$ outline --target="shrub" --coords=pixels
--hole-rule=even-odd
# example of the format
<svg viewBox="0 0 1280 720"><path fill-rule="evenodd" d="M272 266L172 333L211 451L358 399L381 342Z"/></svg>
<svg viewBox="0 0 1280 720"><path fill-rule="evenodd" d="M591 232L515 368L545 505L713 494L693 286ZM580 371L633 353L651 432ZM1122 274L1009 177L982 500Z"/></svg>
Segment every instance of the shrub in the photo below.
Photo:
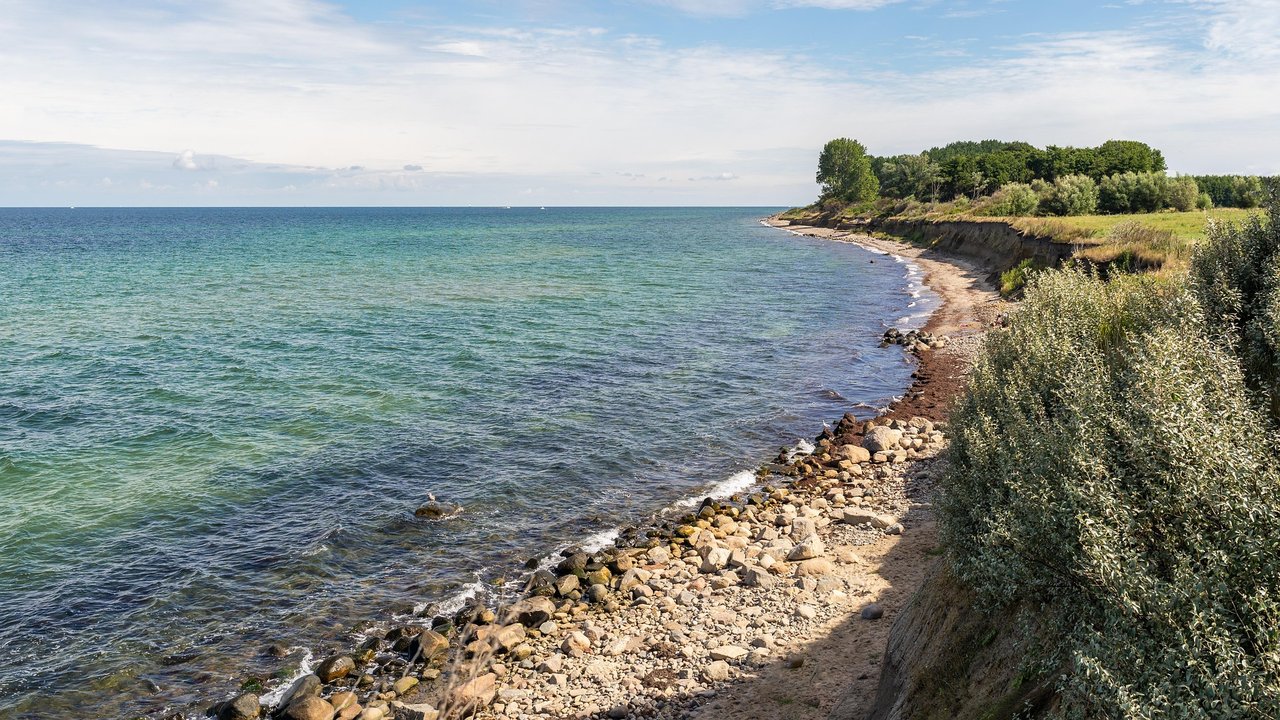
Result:
<svg viewBox="0 0 1280 720"><path fill-rule="evenodd" d="M1097 184L1089 177L1082 175L1073 175L1057 179L1042 200L1041 205L1051 214L1063 216L1093 214L1097 209L1099 195Z"/></svg>
<svg viewBox="0 0 1280 720"><path fill-rule="evenodd" d="M1192 284L1215 332L1237 355L1251 389L1261 394L1273 417L1280 419L1280 185L1273 182L1268 189L1267 214L1254 216L1242 225L1210 223L1206 241L1192 259Z"/></svg>
<svg viewBox="0 0 1280 720"><path fill-rule="evenodd" d="M1169 207L1182 212L1190 211L1196 207L1200 192L1195 180L1190 177L1183 176L1174 178L1166 178L1164 204Z"/></svg>
<svg viewBox="0 0 1280 720"><path fill-rule="evenodd" d="M1214 208L1214 203L1212 197L1207 193L1202 192L1198 195L1196 203L1196 208L1200 210L1208 210Z"/></svg>
<svg viewBox="0 0 1280 720"><path fill-rule="evenodd" d="M1044 630L1025 658L1029 671L1057 673L1060 696L1051 714L1075 718L1270 718L1280 713L1280 537L1280 479L1260 416L1245 398L1242 374L1232 356L1209 336L1193 295L1183 287L1146 276L1124 276L1105 283L1078 270L1038 272L1029 282L1023 306L1012 315L1009 330L993 333L970 378L970 391L953 413L950 461L938 503L942 532L958 575L991 603Z"/></svg>
<svg viewBox="0 0 1280 720"><path fill-rule="evenodd" d="M1000 277L1001 281L1000 293L1006 297L1011 296L1023 289L1032 272L1037 269L1029 257L1012 268L1001 273Z"/></svg>
<svg viewBox="0 0 1280 720"><path fill-rule="evenodd" d="M1019 183L1009 183L1000 188L997 192L978 206L977 210L978 214L1003 217L1017 217L1034 215L1039 207L1040 197L1030 185Z"/></svg>

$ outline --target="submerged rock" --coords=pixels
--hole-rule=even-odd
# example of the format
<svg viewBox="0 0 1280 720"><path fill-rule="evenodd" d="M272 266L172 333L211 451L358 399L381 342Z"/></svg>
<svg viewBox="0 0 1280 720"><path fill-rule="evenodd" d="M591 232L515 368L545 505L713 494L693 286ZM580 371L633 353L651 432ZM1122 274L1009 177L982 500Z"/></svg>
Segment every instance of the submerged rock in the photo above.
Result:
<svg viewBox="0 0 1280 720"><path fill-rule="evenodd" d="M460 514L463 510L462 506L432 499L415 510L415 516L427 519L440 519Z"/></svg>

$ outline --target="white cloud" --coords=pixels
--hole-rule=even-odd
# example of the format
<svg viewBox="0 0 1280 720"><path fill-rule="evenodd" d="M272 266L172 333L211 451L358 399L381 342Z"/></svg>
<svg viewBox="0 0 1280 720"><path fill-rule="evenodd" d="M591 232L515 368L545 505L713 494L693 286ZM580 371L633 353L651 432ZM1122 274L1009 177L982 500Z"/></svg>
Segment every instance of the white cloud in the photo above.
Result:
<svg viewBox="0 0 1280 720"><path fill-rule="evenodd" d="M778 10L804 8L818 8L832 10L871 10L904 1L902 0L648 0L652 3L674 8L690 14L704 16L738 16L763 10Z"/></svg>
<svg viewBox="0 0 1280 720"><path fill-rule="evenodd" d="M855 135L877 153L908 152L960 138L1005 136L1043 144L1093 144L1114 136L1147 140L1165 149L1175 170L1280 172L1280 100L1269 88L1280 87L1280 58L1273 43L1280 11L1268 0L1194 0L1181 6L1200 20L1183 24L1197 35L1168 37L1161 28L1132 28L1104 33L1040 35L1002 49L998 58L959 60L949 68L902 74L782 51L746 51L715 46L671 47L656 38L620 35L596 27L442 28L361 24L314 0L210 0L179 13L162 4L144 12L84 2L10 3L0 29L6 71L0 77L0 139L62 141L159 154L95 155L91 185L107 174L119 188L138 188L140 178L110 164L147 161L148 173L217 169L220 196L294 186L300 202L337 198L324 192L393 193L418 203L495 202L533 186L535 202L790 203L811 199L815 152L830 136ZM726 12L799 5L858 10L886 4L877 0L670 0L691 12ZM21 149L23 167L55 168L60 145ZM734 182L682 182L725 175Z"/></svg>

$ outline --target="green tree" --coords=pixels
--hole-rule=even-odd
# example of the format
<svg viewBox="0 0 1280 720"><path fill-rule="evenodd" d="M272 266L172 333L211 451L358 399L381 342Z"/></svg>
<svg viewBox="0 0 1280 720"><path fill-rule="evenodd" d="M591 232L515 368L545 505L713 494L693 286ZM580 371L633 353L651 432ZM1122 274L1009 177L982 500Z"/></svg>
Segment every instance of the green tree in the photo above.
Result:
<svg viewBox="0 0 1280 720"><path fill-rule="evenodd" d="M1086 215L1093 214L1097 209L1099 194L1097 184L1088 175L1071 175L1058 178L1047 192L1047 196L1042 200L1041 207L1051 214L1065 216Z"/></svg>
<svg viewBox="0 0 1280 720"><path fill-rule="evenodd" d="M879 190L879 182L872 169L871 160L862 144L855 140L839 137L826 143L820 154L817 181L822 187L822 199L849 202L859 202L876 198Z"/></svg>

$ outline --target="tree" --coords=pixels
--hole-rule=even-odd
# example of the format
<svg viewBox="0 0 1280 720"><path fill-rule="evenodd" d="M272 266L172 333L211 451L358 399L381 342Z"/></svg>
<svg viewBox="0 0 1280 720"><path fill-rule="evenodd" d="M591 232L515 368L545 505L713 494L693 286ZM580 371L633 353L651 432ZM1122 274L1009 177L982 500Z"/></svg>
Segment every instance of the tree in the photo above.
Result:
<svg viewBox="0 0 1280 720"><path fill-rule="evenodd" d="M822 199L849 202L859 202L876 198L879 190L879 183L871 165L871 160L862 144L855 140L843 137L827 142L820 154L817 181L822 187Z"/></svg>
<svg viewBox="0 0 1280 720"><path fill-rule="evenodd" d="M1046 198L1042 202L1040 206L1052 214L1066 216L1087 215L1096 212L1099 194L1097 185L1088 175L1072 175L1058 178L1049 190Z"/></svg>

